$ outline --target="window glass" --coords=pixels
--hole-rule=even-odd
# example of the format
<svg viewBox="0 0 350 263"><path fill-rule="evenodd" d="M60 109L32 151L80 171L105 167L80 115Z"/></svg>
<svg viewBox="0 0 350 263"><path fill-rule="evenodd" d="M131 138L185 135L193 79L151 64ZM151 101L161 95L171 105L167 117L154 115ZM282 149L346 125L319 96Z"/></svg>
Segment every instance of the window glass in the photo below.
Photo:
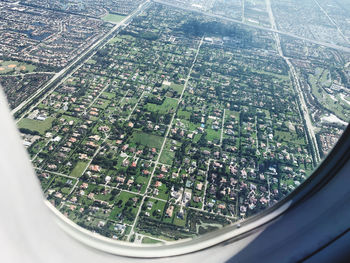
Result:
<svg viewBox="0 0 350 263"><path fill-rule="evenodd" d="M46 198L63 214L79 226L113 239L144 244L167 243L204 234L252 216L277 203L304 182L335 144L350 121L350 2L331 0L161 0L149 1L103 0L99 1L53 0L0 1L0 84L6 94L13 114Z"/></svg>

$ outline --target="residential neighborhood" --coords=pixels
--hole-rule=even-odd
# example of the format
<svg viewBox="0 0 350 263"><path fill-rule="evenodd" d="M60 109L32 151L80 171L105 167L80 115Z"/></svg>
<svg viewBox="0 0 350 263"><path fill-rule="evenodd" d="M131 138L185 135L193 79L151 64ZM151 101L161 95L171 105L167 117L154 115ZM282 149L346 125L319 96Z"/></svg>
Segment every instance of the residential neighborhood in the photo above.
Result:
<svg viewBox="0 0 350 263"><path fill-rule="evenodd" d="M85 6L74 5L70 0L64 6L58 1L31 1L19 5L0 2L7 17L41 10L40 19L46 16L45 22L35 22L46 29L26 28L29 18L34 22L35 15L21 16L22 20L11 40L1 29L5 40L0 43L0 57L11 54L11 58L0 60L0 66L8 71L9 60L18 61L17 67L33 67L34 76L10 76L3 80L0 70L0 82L14 107L26 98L25 93L48 81L57 68L66 67L72 59L102 36L110 32L107 38L81 58L59 81L48 85L48 91L30 104L17 119L18 127L46 198L60 211L79 226L115 240L148 243L165 243L195 237L254 216L284 199L308 178L337 142L350 120L350 53L341 48L306 41L271 30L271 18L265 1L258 0L248 1L244 19L238 15L242 7L233 14L219 13L213 1L153 1L143 7L138 0L127 11L113 10L121 21L103 21L109 1L101 1L105 9L92 10L93 2L87 0ZM123 25L117 31L110 30L119 23ZM21 87L22 94L8 87ZM30 38L33 34L44 37L39 40ZM259 20L259 27L253 26L252 20ZM117 1L123 8L128 1ZM39 73L45 69L52 73ZM128 14L135 15L126 21ZM212 15L224 15L227 19ZM25 45L13 45L19 41ZM336 45L345 43L337 40Z"/></svg>

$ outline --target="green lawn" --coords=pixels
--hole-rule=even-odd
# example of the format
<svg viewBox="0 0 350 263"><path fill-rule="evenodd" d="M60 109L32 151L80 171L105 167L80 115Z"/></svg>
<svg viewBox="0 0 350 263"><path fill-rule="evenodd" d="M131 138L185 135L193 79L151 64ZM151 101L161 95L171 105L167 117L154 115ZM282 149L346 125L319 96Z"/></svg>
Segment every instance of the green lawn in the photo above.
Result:
<svg viewBox="0 0 350 263"><path fill-rule="evenodd" d="M177 117L182 119L189 120L191 115L191 112L187 111L179 110L177 112Z"/></svg>
<svg viewBox="0 0 350 263"><path fill-rule="evenodd" d="M124 219L126 223L132 223L132 221L135 217L137 213L139 205L140 205L141 198L139 195L135 195L127 192L122 191L115 201L115 205L112 211L111 210L110 218L114 220L117 220L119 215L122 214L124 215ZM127 202L134 197L137 197L138 199L136 207L132 206L126 206ZM120 202L121 200L120 205L116 205ZM133 201L131 201L132 203L133 205Z"/></svg>
<svg viewBox="0 0 350 263"><path fill-rule="evenodd" d="M103 15L102 20L109 22L118 23L123 20L126 16L114 14L108 14L104 16Z"/></svg>
<svg viewBox="0 0 350 263"><path fill-rule="evenodd" d="M175 225L183 227L186 226L187 211L184 211L184 217L183 219L178 217L179 216L177 216L180 210L180 207L176 206L174 212L174 220L173 222Z"/></svg>
<svg viewBox="0 0 350 263"><path fill-rule="evenodd" d="M288 142L298 144L304 145L305 144L305 140L304 136L298 136L295 132L287 131L289 132L279 130L275 130L275 136L276 140Z"/></svg>
<svg viewBox="0 0 350 263"><path fill-rule="evenodd" d="M184 87L184 85L181 85L172 83L170 86L170 88L174 91L178 92L179 96L182 92Z"/></svg>
<svg viewBox="0 0 350 263"><path fill-rule="evenodd" d="M165 114L170 112L170 110L175 110L177 106L177 100L170 98L166 98L162 104L160 105L155 104L151 103L146 104L146 109L149 111L153 112L157 112L161 114Z"/></svg>
<svg viewBox="0 0 350 263"><path fill-rule="evenodd" d="M157 196L154 196L160 199L167 200L169 195L169 192L167 186L163 183L162 185L158 187L158 189L159 191Z"/></svg>
<svg viewBox="0 0 350 263"><path fill-rule="evenodd" d="M206 137L208 141L212 141L216 139L216 140L220 140L221 132L221 130L216 131L211 129L207 129L206 132L207 132L207 136Z"/></svg>
<svg viewBox="0 0 350 263"><path fill-rule="evenodd" d="M161 241L157 240L147 237L143 237L142 242L144 244L151 244L162 243Z"/></svg>
<svg viewBox="0 0 350 263"><path fill-rule="evenodd" d="M138 143L151 148L155 148L160 149L163 142L164 138L154 135L141 132L134 132L131 139L134 143Z"/></svg>
<svg viewBox="0 0 350 263"><path fill-rule="evenodd" d="M199 141L202 135L203 134L198 133L200 134L196 134L193 139L193 142L196 143Z"/></svg>
<svg viewBox="0 0 350 263"><path fill-rule="evenodd" d="M80 162L80 160L76 165L75 167L70 174L70 176L77 177L83 176L82 175L82 174L86 168L88 164L89 163L84 162Z"/></svg>
<svg viewBox="0 0 350 263"><path fill-rule="evenodd" d="M184 119L179 120L184 124L184 128L187 130L192 131L196 130L200 125L199 123L195 124L196 123L190 122L191 121ZM184 111L182 112L186 112L188 111ZM179 112L178 113L179 115Z"/></svg>
<svg viewBox="0 0 350 263"><path fill-rule="evenodd" d="M235 115L235 120L239 121L240 113L240 112L228 110L226 110L225 113L225 118L230 118L232 114L234 117ZM265 114L269 114L268 110L265 110L268 112Z"/></svg>
<svg viewBox="0 0 350 263"><path fill-rule="evenodd" d="M111 99L115 98L116 94L114 93L107 92L103 92L101 97L109 99Z"/></svg>
<svg viewBox="0 0 350 263"><path fill-rule="evenodd" d="M146 189L147 183L148 185L149 177L147 177L139 175L139 176L136 177L135 182L135 183L143 185L142 186L142 187L140 191L142 193L144 193Z"/></svg>
<svg viewBox="0 0 350 263"><path fill-rule="evenodd" d="M167 150L163 150L160 158L160 162L162 163L171 165L173 162L174 156L175 158L175 152L172 152Z"/></svg>
<svg viewBox="0 0 350 263"><path fill-rule="evenodd" d="M72 116L68 115L63 115L59 118L61 119L61 118L65 120L67 122L74 121L74 123L76 123L78 119Z"/></svg>
<svg viewBox="0 0 350 263"><path fill-rule="evenodd" d="M60 176L56 176L52 182L50 186L50 189L54 189L66 195L68 195L76 182L76 180L74 179L65 178Z"/></svg>
<svg viewBox="0 0 350 263"><path fill-rule="evenodd" d="M97 61L92 59L90 59L85 63L90 64L96 64Z"/></svg>
<svg viewBox="0 0 350 263"><path fill-rule="evenodd" d="M116 42L120 42L123 41L123 38L122 38L118 36L113 38L107 43L112 44Z"/></svg>
<svg viewBox="0 0 350 263"><path fill-rule="evenodd" d="M0 74L6 74L14 71L17 72L32 72L37 68L34 65L16 61L1 61L0 59Z"/></svg>
<svg viewBox="0 0 350 263"><path fill-rule="evenodd" d="M150 202L154 203L153 204L151 209L147 208L146 208L145 212L147 212L150 214L150 218L154 219L155 220L161 220L162 216L164 212L164 210L166 203L165 201L161 201L151 198L147 198L145 202L146 205Z"/></svg>
<svg viewBox="0 0 350 263"><path fill-rule="evenodd" d="M340 100L336 101L323 89L323 86L329 87L330 83L328 80L329 71L321 68L316 68L316 76L312 74L309 75L309 80L312 89L312 93L316 98L321 105L332 112L338 117L344 120L348 119L346 114L349 114L350 108L347 103Z"/></svg>
<svg viewBox="0 0 350 263"><path fill-rule="evenodd" d="M250 69L252 73L256 73L265 75L265 77L269 78L273 78L277 80L288 80L289 78L289 76L284 74L280 74L272 72L262 70L253 68L250 68Z"/></svg>
<svg viewBox="0 0 350 263"><path fill-rule="evenodd" d="M44 133L52 127L52 123L54 119L50 117L43 121L38 120L34 120L26 118L22 119L18 124L18 128L22 128L27 129L32 131L36 131L38 132L42 135L44 135Z"/></svg>
<svg viewBox="0 0 350 263"><path fill-rule="evenodd" d="M99 108L102 109L106 109L107 107L110 103L110 101L108 100L99 98L93 105L93 107Z"/></svg>

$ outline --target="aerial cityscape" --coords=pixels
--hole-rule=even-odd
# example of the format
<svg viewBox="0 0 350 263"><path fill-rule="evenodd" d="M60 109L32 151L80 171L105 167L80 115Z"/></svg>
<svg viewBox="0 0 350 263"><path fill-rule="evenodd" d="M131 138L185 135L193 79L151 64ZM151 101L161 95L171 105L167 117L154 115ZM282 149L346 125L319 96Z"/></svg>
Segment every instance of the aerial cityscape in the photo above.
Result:
<svg viewBox="0 0 350 263"><path fill-rule="evenodd" d="M45 196L61 213L81 227L112 239L145 244L164 244L201 235L253 216L279 202L306 180L337 142L350 121L350 2L333 0L135 0L84 0L8 0L0 2L0 85L5 94Z"/></svg>

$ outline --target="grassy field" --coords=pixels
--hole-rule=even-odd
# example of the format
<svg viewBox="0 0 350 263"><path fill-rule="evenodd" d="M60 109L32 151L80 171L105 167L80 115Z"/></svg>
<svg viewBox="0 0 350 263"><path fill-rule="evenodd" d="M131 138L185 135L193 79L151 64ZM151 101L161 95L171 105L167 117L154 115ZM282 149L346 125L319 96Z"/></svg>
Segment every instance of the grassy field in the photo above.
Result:
<svg viewBox="0 0 350 263"><path fill-rule="evenodd" d="M118 23L123 20L126 16L113 14L108 14L104 16L103 15L102 20L109 22Z"/></svg>
<svg viewBox="0 0 350 263"><path fill-rule="evenodd" d="M134 132L131 139L134 143L138 143L151 148L153 147L159 149L160 149L163 142L163 138L159 136L149 134L141 132Z"/></svg>
<svg viewBox="0 0 350 263"><path fill-rule="evenodd" d="M102 109L106 109L107 107L111 102L108 100L99 98L92 106L98 108Z"/></svg>
<svg viewBox="0 0 350 263"><path fill-rule="evenodd" d="M171 84L170 86L173 90L178 92L180 95L183 90L184 86L185 85L177 84Z"/></svg>
<svg viewBox="0 0 350 263"><path fill-rule="evenodd" d="M23 128L28 129L32 131L36 131L40 133L42 135L44 135L45 131L49 130L52 126L52 123L54 119L50 117L51 118L48 118L44 121L34 120L26 118L22 119L18 124L18 128Z"/></svg>
<svg viewBox="0 0 350 263"><path fill-rule="evenodd" d="M185 85L176 84L172 83L170 86L170 88L174 91L178 92L178 94L181 94L183 90L184 86Z"/></svg>
<svg viewBox="0 0 350 263"><path fill-rule="evenodd" d="M13 74L21 72L33 72L36 68L36 66L29 64L21 62L15 61L1 61L0 59L0 74L2 74L13 73Z"/></svg>
<svg viewBox="0 0 350 263"><path fill-rule="evenodd" d="M173 162L174 156L175 158L175 152L172 152L167 150L163 150L160 158L160 162L162 163L171 165Z"/></svg>
<svg viewBox="0 0 350 263"><path fill-rule="evenodd" d="M111 99L115 98L116 95L113 93L107 92L103 92L101 97L109 99Z"/></svg>
<svg viewBox="0 0 350 263"><path fill-rule="evenodd" d="M164 210L166 203L165 201L156 200L152 198L150 198L145 201L145 204L147 204L150 202L154 203L153 204L151 209L147 208L146 211L147 212L150 214L150 218L154 219L155 220L161 220L162 216L164 212Z"/></svg>
<svg viewBox="0 0 350 263"><path fill-rule="evenodd" d="M145 192L147 184L148 184L149 178L150 177L140 176L142 175L136 177L135 181L137 184L141 184L142 186L140 192L143 194Z"/></svg>
<svg viewBox="0 0 350 263"><path fill-rule="evenodd" d="M230 118L232 114L234 117L235 115L235 119L238 121L239 121L240 113L240 112L228 110L226 110L225 113L225 118Z"/></svg>
<svg viewBox="0 0 350 263"><path fill-rule="evenodd" d="M113 38L107 43L112 44L116 42L120 42L123 41L123 38L122 38L118 36Z"/></svg>
<svg viewBox="0 0 350 263"><path fill-rule="evenodd" d="M295 132L291 132L291 131L288 132L277 130L275 132L275 137L279 138L279 140L280 140L292 143L301 144L301 145L305 144L305 140L303 136L299 137L297 135Z"/></svg>
<svg viewBox="0 0 350 263"><path fill-rule="evenodd" d="M158 195L154 197L156 197L160 199L167 200L169 196L169 192L167 192L168 189L166 185L164 184L163 184L157 188L159 191Z"/></svg>
<svg viewBox="0 0 350 263"><path fill-rule="evenodd" d="M165 114L170 112L170 110L175 110L178 102L177 101L177 100L170 98L166 98L162 104L160 105L155 104L151 103L148 103L146 106L146 108L148 111L157 112L161 114Z"/></svg>
<svg viewBox="0 0 350 263"><path fill-rule="evenodd" d="M60 119L62 118L63 119L67 122L74 121L75 124L77 122L77 118L74 117L69 115L62 115Z"/></svg>
<svg viewBox="0 0 350 263"><path fill-rule="evenodd" d="M147 237L143 237L142 242L144 244L151 244L162 243L161 241L157 240Z"/></svg>
<svg viewBox="0 0 350 263"><path fill-rule="evenodd" d="M221 134L221 130L216 131L211 129L207 129L206 132L207 132L207 136L206 137L208 141L219 140L220 140Z"/></svg>
<svg viewBox="0 0 350 263"><path fill-rule="evenodd" d="M119 206L115 205L115 206L111 212L110 217L112 219L117 219L118 215L123 212L124 208L128 210L131 210L131 212L135 217L139 206L140 200L141 199L140 196L125 192L122 191L115 201L116 205L121 199L121 203ZM129 199L135 198L133 197L137 197L139 201L138 200L138 204L135 208L134 206L130 207L125 207L125 206ZM128 219L124 219L127 223L131 223Z"/></svg>
<svg viewBox="0 0 350 263"><path fill-rule="evenodd" d="M71 191L71 189L76 182L76 180L65 178L60 176L56 176L52 182L50 186L51 189L54 189L59 191L66 195ZM63 185L64 187L61 186ZM68 183L69 182L71 183Z"/></svg>
<svg viewBox="0 0 350 263"><path fill-rule="evenodd" d="M182 219L177 216L178 212L179 214L180 208L181 207L176 206L174 212L175 216L174 214L174 220L173 222L174 224L179 226L182 227L186 226L186 222L187 214L188 214L187 211L185 211L184 216L184 218Z"/></svg>
<svg viewBox="0 0 350 263"><path fill-rule="evenodd" d="M96 64L96 60L90 59L85 63L90 64Z"/></svg>
<svg viewBox="0 0 350 263"><path fill-rule="evenodd" d="M184 125L183 129L184 128L189 131L193 131L197 129L197 128L201 126L199 125L201 124L197 123L196 124L188 120L182 119L180 120Z"/></svg>
<svg viewBox="0 0 350 263"><path fill-rule="evenodd" d="M191 112L187 111L179 110L177 112L177 117L182 119L189 120L191 115Z"/></svg>
<svg viewBox="0 0 350 263"><path fill-rule="evenodd" d="M75 167L70 174L70 176L76 177L80 177L86 168L88 164L89 163L83 162L78 162Z"/></svg>
<svg viewBox="0 0 350 263"><path fill-rule="evenodd" d="M324 83L328 84L327 80L328 74L325 70L326 73L321 73L317 74L317 76L311 75L309 75L309 81L311 85L312 90L312 94L315 96L319 103L327 109L334 113L336 116L344 120L348 119L347 118L346 113L349 113L350 109L349 105L345 102L340 100L335 101L336 99L337 98L332 98L322 87L321 89L322 83Z"/></svg>

